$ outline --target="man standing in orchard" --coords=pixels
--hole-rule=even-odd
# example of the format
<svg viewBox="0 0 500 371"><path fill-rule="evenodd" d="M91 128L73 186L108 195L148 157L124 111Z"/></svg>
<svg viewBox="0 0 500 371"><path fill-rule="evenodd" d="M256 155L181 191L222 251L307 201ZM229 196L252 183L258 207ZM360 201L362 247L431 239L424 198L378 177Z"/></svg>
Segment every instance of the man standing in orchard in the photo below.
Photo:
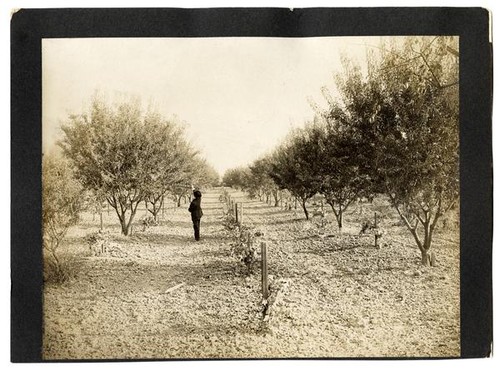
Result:
<svg viewBox="0 0 500 371"><path fill-rule="evenodd" d="M193 191L194 198L191 203L188 210L191 214L194 230L194 236L196 241L199 241L200 237L200 221L203 214L201 207L201 192L197 190Z"/></svg>

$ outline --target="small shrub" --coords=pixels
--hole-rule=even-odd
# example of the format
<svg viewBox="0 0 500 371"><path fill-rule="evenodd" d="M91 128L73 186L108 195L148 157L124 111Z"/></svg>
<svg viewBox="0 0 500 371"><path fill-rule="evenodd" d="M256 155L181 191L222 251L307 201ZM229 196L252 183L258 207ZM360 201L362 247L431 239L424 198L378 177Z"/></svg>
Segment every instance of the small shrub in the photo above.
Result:
<svg viewBox="0 0 500 371"><path fill-rule="evenodd" d="M229 202L230 196L229 192L228 191L224 189L222 194L219 197L219 201L222 203L227 204Z"/></svg>
<svg viewBox="0 0 500 371"><path fill-rule="evenodd" d="M158 226L158 221L152 216L147 216L140 220L140 222L143 227L143 233L148 227L153 226Z"/></svg>
<svg viewBox="0 0 500 371"><path fill-rule="evenodd" d="M238 227L238 223L237 225L236 220L232 212L228 212L224 214L222 222L222 225L229 230L233 230Z"/></svg>
<svg viewBox="0 0 500 371"><path fill-rule="evenodd" d="M52 257L48 256L44 256L44 267L43 276L44 282L54 284L61 284L72 279L76 277L81 268L81 265L75 257L70 255L62 255L58 257L57 261Z"/></svg>
<svg viewBox="0 0 500 371"><path fill-rule="evenodd" d="M370 232L375 229L375 225L374 225L373 221L369 220L365 220L361 223L359 235L360 233L360 235L365 233Z"/></svg>
<svg viewBox="0 0 500 371"><path fill-rule="evenodd" d="M254 242L252 235L249 231L241 230L235 241L231 245L232 251L232 255L236 256L240 262L241 262L245 265L247 269L247 273L250 274L253 272L254 264L256 261L256 250Z"/></svg>
<svg viewBox="0 0 500 371"><path fill-rule="evenodd" d="M85 238L85 240L89 245L90 254L93 256L98 256L104 254L108 251L110 241L109 240L109 235L103 231L97 231L99 232L89 234Z"/></svg>

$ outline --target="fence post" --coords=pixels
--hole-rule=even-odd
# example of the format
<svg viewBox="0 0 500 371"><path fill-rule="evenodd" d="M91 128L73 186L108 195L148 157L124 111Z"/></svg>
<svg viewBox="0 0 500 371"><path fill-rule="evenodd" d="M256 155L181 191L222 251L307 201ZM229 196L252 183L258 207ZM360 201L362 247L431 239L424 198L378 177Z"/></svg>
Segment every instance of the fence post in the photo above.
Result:
<svg viewBox="0 0 500 371"><path fill-rule="evenodd" d="M262 295L265 301L268 297L268 280L267 259L267 247L265 242L261 242L261 261L262 283Z"/></svg>
<svg viewBox="0 0 500 371"><path fill-rule="evenodd" d="M240 215L239 219L240 223L242 223L243 217L243 203L240 203Z"/></svg>
<svg viewBox="0 0 500 371"><path fill-rule="evenodd" d="M235 208L235 219L237 225L239 223L238 214L238 204L237 202L234 204Z"/></svg>
<svg viewBox="0 0 500 371"><path fill-rule="evenodd" d="M378 239L377 222L377 214L375 211L374 218L375 235L375 246L377 249L378 245Z"/></svg>

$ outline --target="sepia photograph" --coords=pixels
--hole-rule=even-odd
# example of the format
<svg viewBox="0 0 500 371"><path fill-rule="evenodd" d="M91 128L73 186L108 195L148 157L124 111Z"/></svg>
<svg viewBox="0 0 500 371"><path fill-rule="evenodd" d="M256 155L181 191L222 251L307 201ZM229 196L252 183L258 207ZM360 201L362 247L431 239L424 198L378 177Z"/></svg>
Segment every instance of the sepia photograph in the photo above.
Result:
<svg viewBox="0 0 500 371"><path fill-rule="evenodd" d="M471 96L477 97L480 89L470 90L471 38L466 32L330 32L302 33L298 19L319 13L289 10L209 10L164 10L171 26L184 24L175 17L206 15L207 25L218 19L242 19L272 15L283 17L280 32L247 30L244 22L231 31L182 31L182 36L153 31L146 36L133 32L41 32L36 52L39 63L39 155L37 163L40 207L32 210L39 225L39 246L30 246L26 252L37 250L32 289L40 291L37 341L41 361L232 360L297 359L432 359L489 356L484 346L491 337L491 299L487 285L475 291L477 275L491 281L491 236L487 210L471 209L470 184L489 162L481 161L471 168L471 156L483 156L477 138L468 142L463 132L470 129ZM490 198L488 178L483 178L486 193L476 192L476 205L484 205ZM474 339L473 326L484 331L484 339ZM67 11L68 21L86 11ZM478 133L487 120L477 114ZM13 313L13 323L22 323L23 314ZM13 301L24 290L13 285ZM14 24L22 31L25 13ZM22 270L14 268L13 283Z"/></svg>
<svg viewBox="0 0 500 371"><path fill-rule="evenodd" d="M459 39L453 36L261 38L131 38L43 39L42 44L42 72L43 152L42 175L44 277L43 308L43 359L373 357L455 357L460 355L459 194Z"/></svg>

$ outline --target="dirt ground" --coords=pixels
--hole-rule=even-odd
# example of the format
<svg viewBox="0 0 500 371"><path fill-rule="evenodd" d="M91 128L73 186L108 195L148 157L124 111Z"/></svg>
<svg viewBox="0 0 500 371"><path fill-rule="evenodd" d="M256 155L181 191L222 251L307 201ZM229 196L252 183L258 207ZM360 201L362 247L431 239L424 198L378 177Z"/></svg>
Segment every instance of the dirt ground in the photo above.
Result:
<svg viewBox="0 0 500 371"><path fill-rule="evenodd" d="M332 221L333 214L327 215L324 228L317 217L307 222L300 210L283 210L246 197L242 192L232 191L233 198L243 203L243 224L262 234L254 243L267 242L271 291L278 295L264 321L259 264L249 277L245 267L230 251L234 233L224 227L220 188L205 193L202 199L204 215L201 225L202 240L195 243L187 205L176 208L170 203L159 224L144 231L137 221L132 237L121 236L117 218L112 211L104 213L104 223L112 241L108 251L98 256L91 255L85 236L99 229L99 218L86 213L79 224L71 229L62 251L78 260L76 277L61 285L47 284L44 289L44 333L43 356L46 360L82 359L246 358L387 357L456 357L460 355L459 260L458 230L435 236L437 267L427 268L420 266L420 254L408 232L383 200L376 199L373 204L357 205L348 210L342 234ZM374 247L372 234L359 234L361 220L373 217L374 210L378 212L380 225L386 230L379 248ZM137 220L144 216L145 210L139 210Z"/></svg>

